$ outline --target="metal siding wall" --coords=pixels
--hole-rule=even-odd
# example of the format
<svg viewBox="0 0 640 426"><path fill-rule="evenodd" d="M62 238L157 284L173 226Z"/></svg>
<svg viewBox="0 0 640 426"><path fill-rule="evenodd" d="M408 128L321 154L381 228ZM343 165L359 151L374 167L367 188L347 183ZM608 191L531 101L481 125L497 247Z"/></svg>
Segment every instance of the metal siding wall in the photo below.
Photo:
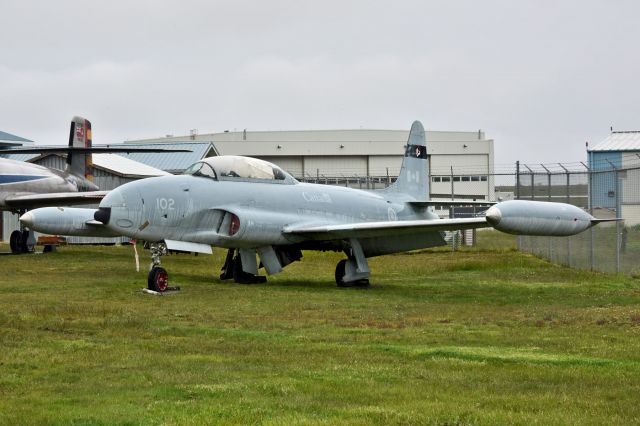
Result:
<svg viewBox="0 0 640 426"><path fill-rule="evenodd" d="M431 194L442 195L447 194L450 198L452 190L451 173L452 166L454 179L459 179L453 182L453 190L455 195L474 196L480 199L484 198L488 200L493 196L494 186L490 176L488 175L490 167L488 154L472 154L450 155L445 154L439 155L435 154L430 156L430 173L432 177L430 189ZM433 176L439 176L450 180L446 182L434 182ZM471 181L475 178L480 179L485 176L486 180ZM464 182L463 179L470 179Z"/></svg>
<svg viewBox="0 0 640 426"><path fill-rule="evenodd" d="M2 240L8 243L10 235L14 230L18 230L20 226L19 221L19 217L17 214L13 214L9 212L0 212L3 216Z"/></svg>
<svg viewBox="0 0 640 426"><path fill-rule="evenodd" d="M621 186L622 204L628 204L626 203L636 204L640 204L640 169L633 170L628 170L623 173L626 173L626 177L622 178L620 186ZM623 211L626 209L623 205Z"/></svg>
<svg viewBox="0 0 640 426"><path fill-rule="evenodd" d="M55 155L52 155L45 157L32 163L46 167L53 168L60 170L64 170L66 166L66 159L62 157Z"/></svg>
<svg viewBox="0 0 640 426"><path fill-rule="evenodd" d="M367 175L367 156L329 156L325 157L305 157L305 175L313 177L319 172L320 175L331 176L355 176L353 175L363 176Z"/></svg>
<svg viewBox="0 0 640 426"><path fill-rule="evenodd" d="M488 156L487 154L474 154L470 155L431 155L431 175L451 175L451 166L454 170L454 174L460 175L483 174L489 173Z"/></svg>
<svg viewBox="0 0 640 426"><path fill-rule="evenodd" d="M404 157L400 154L396 156L369 156L369 172L371 176L387 176L387 168L388 170L389 176L395 177L399 174L403 158Z"/></svg>
<svg viewBox="0 0 640 426"><path fill-rule="evenodd" d="M617 192L615 178L615 174L612 170L610 162L616 167L621 167L622 163L622 157L620 152L592 152L592 162L591 166L592 170L608 170L605 172L592 174L592 183L593 193L592 197L593 207L616 208L615 198Z"/></svg>
<svg viewBox="0 0 640 426"><path fill-rule="evenodd" d="M266 161L268 161L277 165L295 177L298 177L302 175L303 166L303 162L302 157L298 156L269 156L265 157L258 157Z"/></svg>

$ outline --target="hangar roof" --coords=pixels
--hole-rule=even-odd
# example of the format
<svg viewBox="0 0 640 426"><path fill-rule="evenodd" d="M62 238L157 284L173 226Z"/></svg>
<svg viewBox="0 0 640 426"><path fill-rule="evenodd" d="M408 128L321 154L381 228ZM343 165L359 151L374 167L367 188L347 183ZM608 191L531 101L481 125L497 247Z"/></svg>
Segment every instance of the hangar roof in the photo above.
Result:
<svg viewBox="0 0 640 426"><path fill-rule="evenodd" d="M409 134L409 130L389 130L349 129L347 130L301 130L279 131L243 131L193 135L190 137L171 137L125 142L139 144L158 143L169 144L178 142L187 138L191 141L205 141L213 144L218 155L245 155L262 157L267 156L308 156L401 155ZM426 137L429 154L459 153L485 153L492 141L486 139L483 131L464 132L440 131L426 131Z"/></svg>
<svg viewBox="0 0 640 426"><path fill-rule="evenodd" d="M146 164L157 169L164 170L173 173L181 172L197 161L209 156L218 155L212 143L210 142L196 142L189 140L175 143L158 142L152 143L136 143L135 145L141 147L188 149L193 152L150 153L122 153L116 154L122 157Z"/></svg>
<svg viewBox="0 0 640 426"><path fill-rule="evenodd" d="M34 158L39 157L39 154L32 154L22 153L16 154L2 153L1 155L0 153L0 158L6 158L17 161L28 161Z"/></svg>
<svg viewBox="0 0 640 426"><path fill-rule="evenodd" d="M94 167L101 168L118 175L126 177L148 177L166 175L171 174L164 171L139 162L110 153L95 153L91 155Z"/></svg>
<svg viewBox="0 0 640 426"><path fill-rule="evenodd" d="M611 133L608 137L588 150L591 152L596 151L640 151L640 131L616 131Z"/></svg>
<svg viewBox="0 0 640 426"><path fill-rule="evenodd" d="M170 174L162 170L155 168L143 163L127 158L123 158L115 154L107 153L95 153L91 155L94 167L99 168L120 176L129 177L145 177L165 175ZM17 161L25 161L36 160L35 163L46 157L55 156L66 157L66 155L54 154L47 154L43 155L35 154L9 154L4 157Z"/></svg>

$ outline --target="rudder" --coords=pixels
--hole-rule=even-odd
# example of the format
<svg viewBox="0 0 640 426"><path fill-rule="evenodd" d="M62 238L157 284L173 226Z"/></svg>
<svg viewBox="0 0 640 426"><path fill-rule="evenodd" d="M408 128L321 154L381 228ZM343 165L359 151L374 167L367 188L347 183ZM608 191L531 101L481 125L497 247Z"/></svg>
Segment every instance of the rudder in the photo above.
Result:
<svg viewBox="0 0 640 426"><path fill-rule="evenodd" d="M76 116L72 118L69 139L69 147L90 148L92 145L92 134L90 121L81 117ZM69 152L67 158L67 167L70 172L78 176L82 176L88 180L93 182L92 167L92 157L91 153L85 153L84 152Z"/></svg>

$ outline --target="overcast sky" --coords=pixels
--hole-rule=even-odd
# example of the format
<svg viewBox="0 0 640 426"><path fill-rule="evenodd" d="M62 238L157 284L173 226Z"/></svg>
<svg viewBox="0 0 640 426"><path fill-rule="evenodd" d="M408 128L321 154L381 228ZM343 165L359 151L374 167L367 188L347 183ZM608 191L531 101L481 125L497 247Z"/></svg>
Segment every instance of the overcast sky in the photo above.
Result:
<svg viewBox="0 0 640 426"><path fill-rule="evenodd" d="M420 119L428 130L484 130L495 142L496 164L585 161L585 141L598 142L607 136L611 125L616 130L640 130L640 2L630 0L482 1L333 1L212 1L54 1L0 0L0 129L45 144L66 143L70 117L81 114L93 122L94 143L112 143L130 139L187 134L196 127L201 134L229 129L270 130L355 128L408 129L413 119Z"/></svg>

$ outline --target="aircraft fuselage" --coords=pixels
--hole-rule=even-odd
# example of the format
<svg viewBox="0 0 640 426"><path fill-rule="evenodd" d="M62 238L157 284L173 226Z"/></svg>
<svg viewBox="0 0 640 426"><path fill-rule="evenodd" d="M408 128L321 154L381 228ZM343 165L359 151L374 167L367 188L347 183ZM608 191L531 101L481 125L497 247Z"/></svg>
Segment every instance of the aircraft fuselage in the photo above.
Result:
<svg viewBox="0 0 640 426"><path fill-rule="evenodd" d="M23 195L36 193L40 194L64 192L78 192L78 178L62 171L47 168L34 164L0 158L0 210L5 210L7 207L4 201L7 196Z"/></svg>
<svg viewBox="0 0 640 426"><path fill-rule="evenodd" d="M132 238L150 241L160 241L164 239L189 241L222 247L253 248L268 245L285 245L299 243L301 239L291 235L283 234L282 230L292 226L318 226L329 224L424 219L438 219L437 215L425 209L415 210L405 203L394 202L377 193L342 187L306 183L217 180L186 175L151 178L126 184L110 192L100 204L101 209L110 208L110 216L107 225L113 231ZM442 245L441 234L431 232L436 236L433 245Z"/></svg>

